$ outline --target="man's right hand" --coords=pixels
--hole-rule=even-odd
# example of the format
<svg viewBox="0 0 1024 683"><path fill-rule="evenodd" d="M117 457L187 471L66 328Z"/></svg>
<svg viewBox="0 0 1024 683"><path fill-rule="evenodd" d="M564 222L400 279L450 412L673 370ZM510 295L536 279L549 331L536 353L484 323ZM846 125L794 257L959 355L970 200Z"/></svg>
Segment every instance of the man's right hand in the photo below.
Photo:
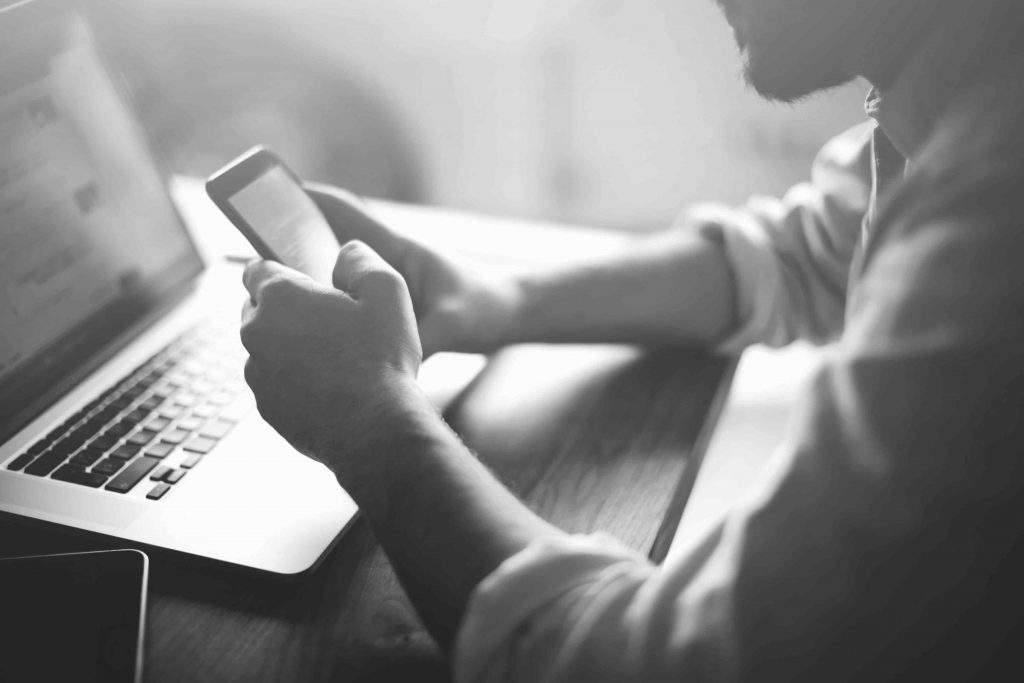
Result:
<svg viewBox="0 0 1024 683"><path fill-rule="evenodd" d="M483 273L412 239L402 236L378 221L366 210L358 197L337 187L319 184L307 184L306 189L324 214L341 243L356 239L366 243L403 276L410 291L417 320L424 357L439 351L488 353L513 340L521 294L519 284L514 278Z"/></svg>

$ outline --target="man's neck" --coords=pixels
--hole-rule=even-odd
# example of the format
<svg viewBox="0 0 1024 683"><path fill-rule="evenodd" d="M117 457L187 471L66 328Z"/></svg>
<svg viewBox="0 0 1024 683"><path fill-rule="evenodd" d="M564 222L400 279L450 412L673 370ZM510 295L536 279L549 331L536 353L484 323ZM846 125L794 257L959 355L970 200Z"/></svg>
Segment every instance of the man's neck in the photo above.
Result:
<svg viewBox="0 0 1024 683"><path fill-rule="evenodd" d="M956 95L971 83L979 48L985 40L980 22L974 21L965 26L937 31L912 54L888 87L880 90L881 98L876 117L882 129L895 146L911 162L928 139L936 122Z"/></svg>

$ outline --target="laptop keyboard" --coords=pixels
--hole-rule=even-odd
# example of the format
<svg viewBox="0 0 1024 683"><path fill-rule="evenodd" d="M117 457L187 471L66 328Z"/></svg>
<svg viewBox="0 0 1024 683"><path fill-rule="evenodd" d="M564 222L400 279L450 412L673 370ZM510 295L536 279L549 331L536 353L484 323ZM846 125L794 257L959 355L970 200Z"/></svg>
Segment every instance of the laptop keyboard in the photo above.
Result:
<svg viewBox="0 0 1024 683"><path fill-rule="evenodd" d="M143 481L148 488L146 499L160 500L210 453L255 404L241 374L245 356L235 331L225 324L211 319L186 332L7 464L6 469L122 494L130 492Z"/></svg>

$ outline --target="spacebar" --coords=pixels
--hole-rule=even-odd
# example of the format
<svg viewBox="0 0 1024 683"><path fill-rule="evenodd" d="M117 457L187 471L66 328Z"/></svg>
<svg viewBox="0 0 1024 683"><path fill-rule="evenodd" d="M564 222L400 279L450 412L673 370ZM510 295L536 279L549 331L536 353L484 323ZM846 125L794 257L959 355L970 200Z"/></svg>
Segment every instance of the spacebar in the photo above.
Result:
<svg viewBox="0 0 1024 683"><path fill-rule="evenodd" d="M161 461L157 458L143 457L131 463L124 471L123 471L106 485L104 489L122 493L127 493L157 465Z"/></svg>

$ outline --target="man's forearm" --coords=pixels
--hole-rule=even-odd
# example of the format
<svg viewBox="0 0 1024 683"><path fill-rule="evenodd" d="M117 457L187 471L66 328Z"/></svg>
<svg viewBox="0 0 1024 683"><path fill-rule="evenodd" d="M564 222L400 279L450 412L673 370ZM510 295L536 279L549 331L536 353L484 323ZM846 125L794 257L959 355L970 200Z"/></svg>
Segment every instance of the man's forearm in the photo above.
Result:
<svg viewBox="0 0 1024 683"><path fill-rule="evenodd" d="M712 343L723 337L734 325L734 299L732 275L723 249L718 243L697 234L672 231L640 239L624 252L604 259L522 276L520 282L521 299L508 342L625 343L669 344L680 343Z"/></svg>
<svg viewBox="0 0 1024 683"><path fill-rule="evenodd" d="M443 649L449 650L469 597L476 585L506 559L526 547L533 539L562 533L533 514L488 472L447 426L414 384L399 394L398 405L376 433L358 446L358 456L341 458L333 466L340 481L364 512L426 625Z"/></svg>

